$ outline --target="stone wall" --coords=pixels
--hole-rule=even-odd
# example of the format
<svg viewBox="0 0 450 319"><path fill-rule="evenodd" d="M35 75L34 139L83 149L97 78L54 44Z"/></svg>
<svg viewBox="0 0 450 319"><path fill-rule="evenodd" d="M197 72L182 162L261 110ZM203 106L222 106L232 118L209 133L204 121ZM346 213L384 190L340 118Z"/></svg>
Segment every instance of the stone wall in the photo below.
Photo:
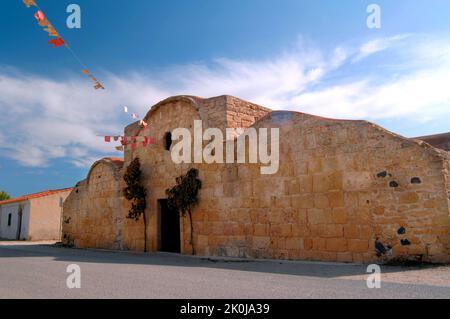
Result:
<svg viewBox="0 0 450 319"><path fill-rule="evenodd" d="M431 261L443 261L448 259L449 225L448 195L444 185L443 167L448 164L448 155L425 144L416 143L386 131L370 123L362 121L333 121L298 113L274 112L255 125L259 127L281 127L280 170L276 175L260 175L259 166L233 165L222 169L207 165L199 167L205 184L202 194L202 202L194 217L198 250L202 254L210 255L359 262L366 262L380 260L376 253L376 242L387 250L380 258L416 258Z"/></svg>
<svg viewBox="0 0 450 319"><path fill-rule="evenodd" d="M144 135L157 139L157 145L132 150L128 146L125 155L125 167L136 157L140 158L148 194L148 246L151 251L160 249L160 211L157 200L166 198L165 190L173 186L177 176L185 174L190 167L198 167L203 185L200 195L200 202L194 213L194 241L199 255L357 262L369 262L399 257L437 262L449 260L450 244L449 196L450 188L448 152L438 150L423 142L415 141L396 135L368 122L332 120L295 112L273 112L254 104L231 97L224 96L215 98L174 97L159 103L144 118L150 124L148 130L141 130L136 122L125 129L127 136ZM93 165L89 178L78 186L79 193L73 192L64 206L65 218L72 217L72 221L64 226L64 231L78 247L93 247L140 250L143 246L142 223L125 219L129 206L121 196L123 172L107 163ZM173 164L169 151L164 149L165 134L180 126L192 131L194 120L203 120L204 128L213 127L275 127L280 128L280 169L275 175L261 175L259 164ZM191 253L188 218L181 217L182 253Z"/></svg>
<svg viewBox="0 0 450 319"><path fill-rule="evenodd" d="M256 104L252 103L230 96L225 96L227 109L226 112L226 128L247 128L251 126L261 118L271 112L271 110L263 107Z"/></svg>
<svg viewBox="0 0 450 319"><path fill-rule="evenodd" d="M104 159L93 164L86 180L78 183L64 204L63 234L65 243L77 247L87 247L107 249L125 249L140 250L143 246L143 225L127 219L125 213L128 206L122 195L123 184L122 177L122 170L109 159Z"/></svg>

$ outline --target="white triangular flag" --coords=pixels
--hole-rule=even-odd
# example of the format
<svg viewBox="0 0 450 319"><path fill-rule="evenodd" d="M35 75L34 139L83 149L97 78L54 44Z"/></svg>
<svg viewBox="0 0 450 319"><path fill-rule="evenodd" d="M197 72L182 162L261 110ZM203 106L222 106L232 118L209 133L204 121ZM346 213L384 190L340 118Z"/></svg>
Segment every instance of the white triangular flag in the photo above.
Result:
<svg viewBox="0 0 450 319"><path fill-rule="evenodd" d="M124 106L124 112L127 113L128 113L128 107Z"/></svg>

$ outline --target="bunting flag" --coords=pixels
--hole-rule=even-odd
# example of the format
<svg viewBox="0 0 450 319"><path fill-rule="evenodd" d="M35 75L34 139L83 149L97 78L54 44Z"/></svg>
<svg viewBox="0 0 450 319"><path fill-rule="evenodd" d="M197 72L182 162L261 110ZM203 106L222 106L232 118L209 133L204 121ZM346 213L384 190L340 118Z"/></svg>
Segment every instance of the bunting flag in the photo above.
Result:
<svg viewBox="0 0 450 319"><path fill-rule="evenodd" d="M139 114L135 113L131 113L131 118L134 119L138 119L140 118ZM148 124L145 121L141 120L139 121L139 125L144 126L142 127L147 127ZM124 113L129 113L129 108L127 106L123 106L123 109Z"/></svg>
<svg viewBox="0 0 450 319"><path fill-rule="evenodd" d="M88 69L82 69L81 72L86 75L90 80L94 82L94 87L96 90L101 89L105 89L101 83L92 75Z"/></svg>
<svg viewBox="0 0 450 319"><path fill-rule="evenodd" d="M55 37L59 37L59 35L55 28L50 24L45 28L44 27L44 31L48 33L50 35L48 36Z"/></svg>
<svg viewBox="0 0 450 319"><path fill-rule="evenodd" d="M38 10L35 14L34 17L38 20L36 21L41 22L45 20L46 19L44 13L42 11Z"/></svg>
<svg viewBox="0 0 450 319"><path fill-rule="evenodd" d="M34 0L23 0L23 2L26 6L28 9L30 6L34 6L37 7L37 5Z"/></svg>
<svg viewBox="0 0 450 319"><path fill-rule="evenodd" d="M106 143L110 143L112 138L116 141L118 141L120 137L121 141L121 146L117 146L115 150L124 150L126 146L130 146L132 150L136 150L138 145L142 145L142 147L146 147L149 145L153 145L157 144L157 140L155 138L151 138L147 136L103 136L104 140Z"/></svg>
<svg viewBox="0 0 450 319"><path fill-rule="evenodd" d="M144 120L140 120L140 124L141 126L146 128L148 126L148 122L147 124Z"/></svg>
<svg viewBox="0 0 450 319"><path fill-rule="evenodd" d="M64 40L61 38L55 38L57 39L53 39L49 41L48 42L48 43L53 45L54 47L58 47L65 44Z"/></svg>
<svg viewBox="0 0 450 319"><path fill-rule="evenodd" d="M96 82L94 86L94 87L96 90L99 89L104 89L104 87L98 82Z"/></svg>
<svg viewBox="0 0 450 319"><path fill-rule="evenodd" d="M48 33L50 37L56 38L47 42L55 47L58 47L64 45L70 52L73 56L76 61L83 67L82 72L86 75L92 80L94 81L94 89L96 90L101 89L105 89L103 85L99 81L93 77L79 58L66 42L62 38L57 31L50 22L42 10L38 5L35 0L22 0L22 1L28 9L32 6L36 7L38 9L34 16L40 26L44 28L43 30Z"/></svg>
<svg viewBox="0 0 450 319"><path fill-rule="evenodd" d="M156 140L154 138L150 138L146 136L144 138L144 142L143 140L142 145L144 147L146 147L151 144L156 144Z"/></svg>
<svg viewBox="0 0 450 319"><path fill-rule="evenodd" d="M38 24L42 27L46 27L50 26L50 22L45 18L43 20L39 21L38 20Z"/></svg>

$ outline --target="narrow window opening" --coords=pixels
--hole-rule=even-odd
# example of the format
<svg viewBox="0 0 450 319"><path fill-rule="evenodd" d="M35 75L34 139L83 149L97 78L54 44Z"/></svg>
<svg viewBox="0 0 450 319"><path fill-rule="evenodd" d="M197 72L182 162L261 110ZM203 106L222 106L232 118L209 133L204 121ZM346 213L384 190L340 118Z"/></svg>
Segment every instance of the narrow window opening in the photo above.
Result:
<svg viewBox="0 0 450 319"><path fill-rule="evenodd" d="M164 146L165 150L170 151L170 150L172 143L172 136L171 132L167 132L165 135L164 140Z"/></svg>

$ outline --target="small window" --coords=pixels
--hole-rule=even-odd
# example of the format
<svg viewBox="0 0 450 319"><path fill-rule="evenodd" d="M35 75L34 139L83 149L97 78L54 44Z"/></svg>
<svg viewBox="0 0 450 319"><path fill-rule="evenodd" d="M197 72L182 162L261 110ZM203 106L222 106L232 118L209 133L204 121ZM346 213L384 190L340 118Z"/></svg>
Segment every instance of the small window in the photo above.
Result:
<svg viewBox="0 0 450 319"><path fill-rule="evenodd" d="M11 226L12 216L11 212L8 216L8 226Z"/></svg>
<svg viewBox="0 0 450 319"><path fill-rule="evenodd" d="M164 146L165 150L170 151L170 150L172 143L172 136L171 132L167 132L165 135L164 140Z"/></svg>

